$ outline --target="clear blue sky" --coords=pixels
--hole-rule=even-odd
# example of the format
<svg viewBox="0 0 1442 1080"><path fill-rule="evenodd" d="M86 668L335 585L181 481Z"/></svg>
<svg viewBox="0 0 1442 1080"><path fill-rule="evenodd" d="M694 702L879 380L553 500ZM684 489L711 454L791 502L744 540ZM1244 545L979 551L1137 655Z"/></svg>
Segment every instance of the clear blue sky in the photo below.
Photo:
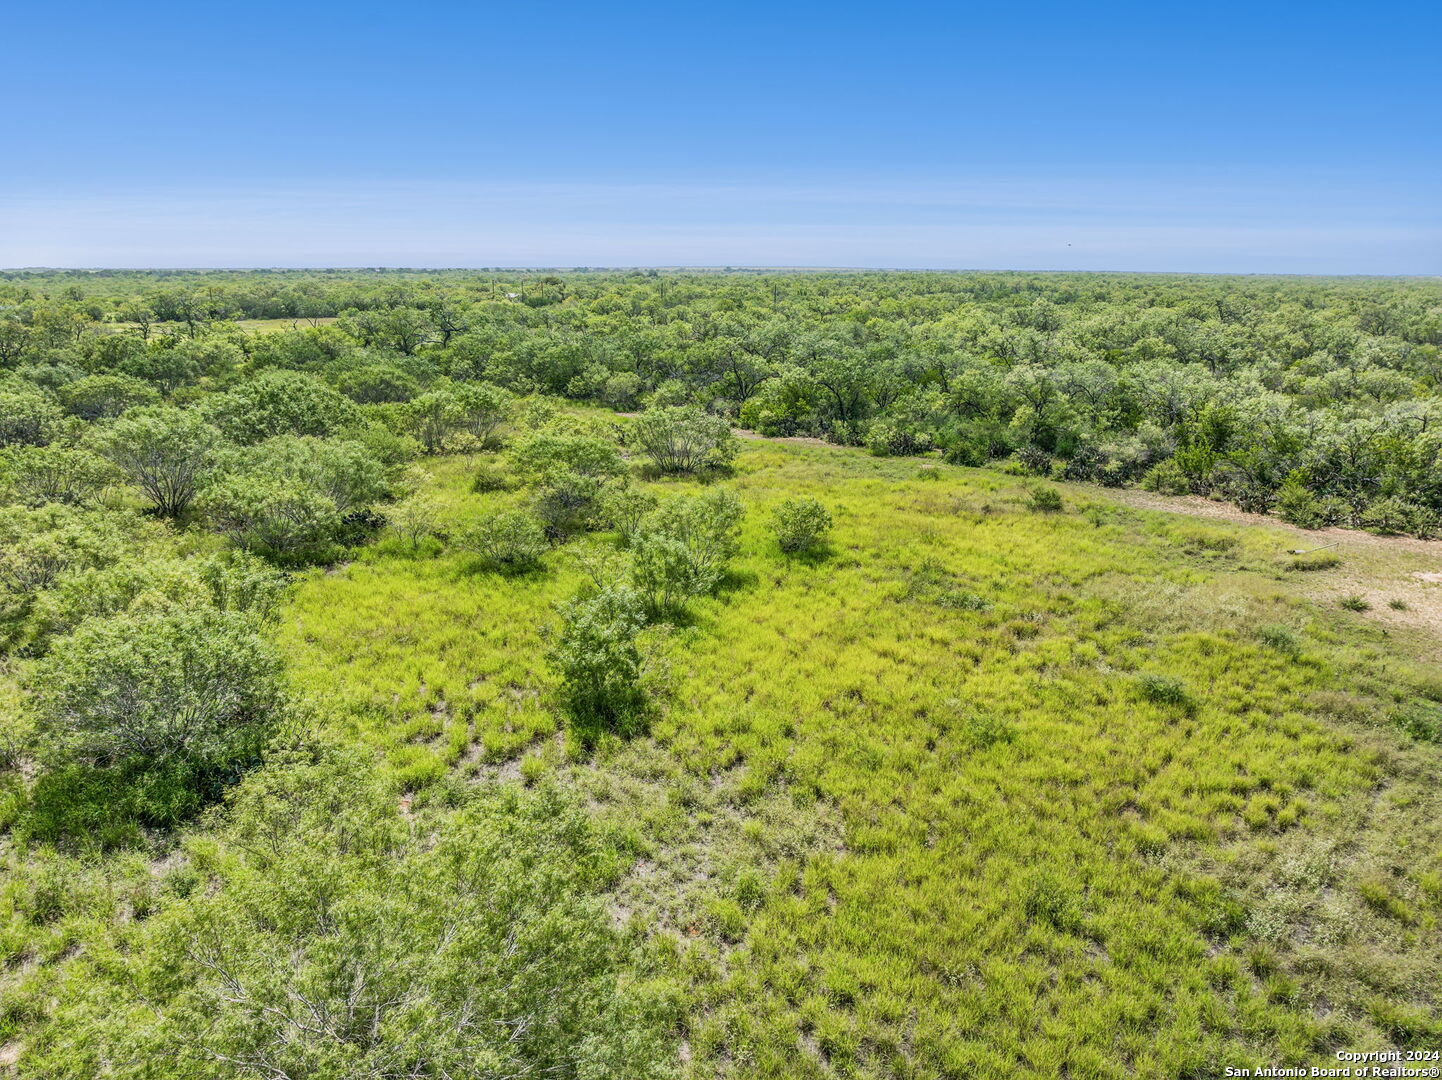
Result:
<svg viewBox="0 0 1442 1080"><path fill-rule="evenodd" d="M25 3L7 10L0 87L6 115L0 152L0 266L167 266L821 265L1442 274L1442 9L1437 4L1231 3L650 3L296 3Z"/></svg>

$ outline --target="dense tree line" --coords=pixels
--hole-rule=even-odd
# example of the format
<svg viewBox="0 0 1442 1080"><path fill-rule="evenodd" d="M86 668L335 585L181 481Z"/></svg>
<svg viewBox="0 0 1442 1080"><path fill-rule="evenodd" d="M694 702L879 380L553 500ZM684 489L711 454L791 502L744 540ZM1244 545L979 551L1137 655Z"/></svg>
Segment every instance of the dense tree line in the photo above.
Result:
<svg viewBox="0 0 1442 1080"><path fill-rule="evenodd" d="M1428 535L1442 510L1442 294L1433 280L922 273L674 274L631 272L218 271L201 273L12 273L0 276L0 442L30 445L62 442L73 421L106 419L137 405L197 405L225 435L241 443L283 433L309 437L354 428L360 417L416 440L430 453L462 433L486 440L500 394L546 393L631 410L644 406L695 405L770 435L807 434L892 455L934 451L964 465L1011 457L1017 469L1064 478L1218 496L1307 525L1342 524ZM259 335L236 325L242 319L291 320L291 328Z"/></svg>

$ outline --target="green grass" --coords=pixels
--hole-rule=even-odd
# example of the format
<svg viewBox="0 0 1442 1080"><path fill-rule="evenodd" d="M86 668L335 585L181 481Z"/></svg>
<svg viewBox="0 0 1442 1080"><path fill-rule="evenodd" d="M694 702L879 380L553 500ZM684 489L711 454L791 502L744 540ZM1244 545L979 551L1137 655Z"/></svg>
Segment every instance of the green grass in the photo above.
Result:
<svg viewBox="0 0 1442 1080"><path fill-rule="evenodd" d="M463 554L388 539L300 579L279 628L293 683L324 727L372 747L404 806L441 813L462 784L555 779L582 792L608 838L612 917L631 935L637 964L668 984L687 1022L675 1033L688 1077L1168 1077L1221 1075L1225 1065L1331 1063L1334 1050L1436 1045L1442 952L1442 816L1435 783L1440 748L1420 738L1442 689L1375 621L1301 596L1320 574L1292 574L1277 533L1114 506L1105 492L1061 484L1062 507L1033 507L1033 485L992 471L936 467L838 449L748 442L730 482L749 506L743 548L724 586L662 640L670 668L664 705L646 736L584 749L557 717L541 631L605 537L553 550L539 572L512 578L477 571ZM13 874L0 897L0 932L6 951L0 1039L44 1023L54 997L165 883L173 843L160 837L102 860L43 845L3 855ZM765 528L772 506L797 494L820 498L836 518L825 557L784 558ZM450 530L525 493L471 490L484 456L427 463Z"/></svg>
<svg viewBox="0 0 1442 1080"><path fill-rule="evenodd" d="M602 747L592 759L562 745L538 628L581 579L574 547L551 553L544 572L518 581L471 573L457 556L414 558L381 544L338 573L316 573L299 587L283 631L296 684L327 703L329 721L374 744L399 784L425 798L461 778L536 778L553 770L588 793L620 853L617 910L689 1001L688 1053L693 1076L1212 1076L1226 1064L1328 1061L1331 1047L1388 1044L1381 1002L1419 1010L1436 1033L1437 899L1423 884L1438 866L1435 796L1420 778L1437 757L1383 718L1409 678L1376 630L1360 623L1340 630L1288 592L1275 538L1260 530L1173 520L1069 493L1066 512L1031 509L1031 488L991 472L947 468L923 484L913 466L839 450L749 444L733 483L750 507L743 554L721 596L700 602L670 643L671 695L649 738ZM829 560L785 560L763 531L770 506L798 493L821 497L837 516ZM472 495L468 462L437 462L435 481L459 522L515 494ZM1379 874L1397 903L1377 900Z"/></svg>

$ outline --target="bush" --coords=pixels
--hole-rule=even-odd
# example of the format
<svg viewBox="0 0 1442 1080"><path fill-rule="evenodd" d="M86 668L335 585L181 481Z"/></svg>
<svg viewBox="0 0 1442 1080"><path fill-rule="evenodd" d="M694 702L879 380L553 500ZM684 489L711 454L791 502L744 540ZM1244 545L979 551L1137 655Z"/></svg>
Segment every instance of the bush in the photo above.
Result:
<svg viewBox="0 0 1442 1080"><path fill-rule="evenodd" d="M201 480L214 464L216 451L221 440L220 432L195 412L172 407L159 407L150 409L132 410L96 437L96 448L145 494L157 512L166 517L177 517L187 510L195 497Z"/></svg>
<svg viewBox="0 0 1442 1080"><path fill-rule="evenodd" d="M327 437L359 424L362 414L353 402L319 379L301 373L277 369L262 372L233 390L206 400L205 409L227 438L243 444L257 443L279 435Z"/></svg>
<svg viewBox="0 0 1442 1080"><path fill-rule="evenodd" d="M282 436L248 449L231 461L231 470L207 489L198 504L213 528L227 536L241 549L288 558L329 558L332 546L354 538L352 526L368 522L369 508L389 492L384 466L357 442Z"/></svg>
<svg viewBox="0 0 1442 1080"><path fill-rule="evenodd" d="M491 568L509 573L517 573L536 568L549 546L542 526L533 515L519 510L508 510L487 515L463 530L457 542L461 548L475 554Z"/></svg>
<svg viewBox="0 0 1442 1080"><path fill-rule="evenodd" d="M730 464L738 451L738 444L726 419L709 415L698 406L668 406L650 408L634 421L631 431L637 442L652 459L659 470L668 473L692 473L705 468L721 467Z"/></svg>
<svg viewBox="0 0 1442 1080"><path fill-rule="evenodd" d="M1034 446L1024 446L1016 452L1015 457L1024 474L1043 477L1050 476L1053 466L1053 459L1046 451Z"/></svg>
<svg viewBox="0 0 1442 1080"><path fill-rule="evenodd" d="M417 492L385 509L385 517L392 529L413 548L419 546L422 542L436 535L441 515L441 505L435 498L423 492Z"/></svg>
<svg viewBox="0 0 1442 1080"><path fill-rule="evenodd" d="M634 540L646 516L656 509L658 501L654 494L644 489L625 484L611 484L602 495L599 504L599 515L605 526L617 532L622 544L629 547Z"/></svg>
<svg viewBox="0 0 1442 1080"><path fill-rule="evenodd" d="M130 408L159 404L160 393L144 380L124 375L99 374L80 379L61 388L58 393L61 402L70 414L88 421L116 418Z"/></svg>
<svg viewBox="0 0 1442 1080"><path fill-rule="evenodd" d="M583 433L543 432L522 441L513 451L511 459L516 472L538 486L535 508L551 536L560 538L582 531L589 526L596 502L608 482L625 473L625 464L617 447L607 439Z"/></svg>
<svg viewBox="0 0 1442 1080"><path fill-rule="evenodd" d="M931 449L933 443L929 436L906 427L879 420L871 423L866 432L864 443L869 452L876 456L901 456L919 454Z"/></svg>
<svg viewBox="0 0 1442 1080"><path fill-rule="evenodd" d="M13 390L0 385L0 446L46 445L60 432L63 422L63 416L59 407L49 395L33 389Z"/></svg>
<svg viewBox="0 0 1442 1080"><path fill-rule="evenodd" d="M1189 479L1175 460L1170 458L1150 468L1141 480L1140 485L1143 489L1167 495L1184 495L1190 493L1191 487Z"/></svg>
<svg viewBox="0 0 1442 1080"><path fill-rule="evenodd" d="M1370 610L1371 605L1363 596L1356 594L1351 594L1341 598L1338 602L1340 606L1347 610L1358 612L1364 612Z"/></svg>
<svg viewBox="0 0 1442 1080"><path fill-rule="evenodd" d="M650 611L657 614L673 610L690 597L702 595L714 589L724 574L727 562L736 552L744 509L740 499L728 490L716 488L696 496L674 498L664 503L642 521L632 542L635 559L633 578Z"/></svg>
<svg viewBox="0 0 1442 1080"><path fill-rule="evenodd" d="M648 711L649 699L645 683L645 666L638 639L646 620L641 595L627 586L609 585L590 595L579 596L560 606L561 620L547 658L560 681L559 694L565 710L589 737L609 728L626 734L638 729Z"/></svg>
<svg viewBox="0 0 1442 1080"><path fill-rule="evenodd" d="M1397 498L1390 497L1377 500L1365 508L1360 515L1359 522L1364 529L1384 535L1409 533L1425 537L1432 535L1436 529L1436 515L1421 505Z"/></svg>
<svg viewBox="0 0 1442 1080"><path fill-rule="evenodd" d="M110 955L67 994L56 1028L67 1035L26 1047L37 1076L68 1077L118 1075L111 1062L143 1062L142 1071L156 1075L217 1078L242 1075L367 1080L383 1077L652 1077L664 1074L675 1049L666 1045L657 1004L621 979L624 950L602 907L592 898L603 853L581 807L544 787L533 793L507 788L480 791L455 812L411 824L399 814L394 797L363 757L291 750L237 788L214 839L191 853L207 888L162 896L155 913L132 924L137 945Z"/></svg>
<svg viewBox="0 0 1442 1080"><path fill-rule="evenodd" d="M1138 691L1143 699L1158 704L1190 709L1192 702L1186 687L1182 681L1174 677L1150 673L1146 673L1138 677L1137 682Z"/></svg>
<svg viewBox="0 0 1442 1080"><path fill-rule="evenodd" d="M1053 487L1039 486L1032 489L1027 500L1027 507L1034 511L1044 513L1052 513L1061 511L1064 505L1062 495Z"/></svg>
<svg viewBox="0 0 1442 1080"><path fill-rule="evenodd" d="M226 760L254 747L257 734L278 717L283 701L280 658L259 636L255 618L241 612L175 608L164 610L131 612L87 622L69 636L56 640L30 676L40 735L49 757L105 765L132 758L157 761L181 755L208 760Z"/></svg>
<svg viewBox="0 0 1442 1080"><path fill-rule="evenodd" d="M0 451L0 476L4 476L16 501L32 506L52 502L82 506L96 499L109 484L118 478L117 470L105 459L89 451L51 444L47 446L29 446Z"/></svg>
<svg viewBox="0 0 1442 1080"><path fill-rule="evenodd" d="M798 497L785 500L775 508L771 516L771 526L781 551L790 554L808 552L823 544L833 523L831 515L824 505L811 497Z"/></svg>

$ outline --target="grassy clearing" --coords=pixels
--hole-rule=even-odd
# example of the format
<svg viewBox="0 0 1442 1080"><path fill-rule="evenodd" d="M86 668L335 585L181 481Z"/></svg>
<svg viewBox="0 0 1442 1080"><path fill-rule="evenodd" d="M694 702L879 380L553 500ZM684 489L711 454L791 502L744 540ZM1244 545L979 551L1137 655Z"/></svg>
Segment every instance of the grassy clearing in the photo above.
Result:
<svg viewBox="0 0 1442 1080"><path fill-rule="evenodd" d="M1285 530L1182 518L1112 503L1104 491L1060 486L1062 509L1033 509L1035 486L991 471L917 465L828 447L748 442L729 482L749 505L742 551L722 589L658 644L670 662L666 706L646 736L585 751L557 722L541 629L608 542L604 537L551 551L539 572L504 578L437 544L386 539L298 582L279 629L292 680L331 732L371 747L405 814L445 815L467 784L555 782L583 793L604 833L611 918L627 932L638 972L671 988L680 1071L698 1077L1202 1077L1232 1065L1324 1063L1334 1050L1433 1045L1440 1034L1442 859L1436 745L1415 738L1442 709L1442 685L1376 611L1352 612L1307 598L1340 566L1302 574L1290 568ZM8 847L0 913L5 956L0 1040L26 1038L166 891L195 888L173 839L154 838L102 857L86 845ZM449 533L525 493L471 490L483 456L434 459L428 477ZM797 494L821 498L837 521L825 552L787 558L765 531L770 508Z"/></svg>
<svg viewBox="0 0 1442 1080"><path fill-rule="evenodd" d="M733 484L751 508L743 553L720 597L702 602L673 642L670 704L647 738L582 756L558 733L538 628L582 576L575 547L553 552L544 572L517 580L473 573L462 558L379 545L339 572L317 573L299 587L283 631L297 685L329 702L332 722L374 744L408 800L440 799L460 779L559 777L584 789L612 835L621 869L614 907L690 1004L684 1051L694 1076L1167 1076L1212 1074L1225 1064L1322 1061L1334 1047L1385 1046L1435 1036L1439 917L1436 748L1408 740L1395 717L1421 694L1442 695L1364 616L1305 603L1274 533L1120 508L1070 488L1062 513L1030 511L1031 488L993 473L882 461L831 449L750 443ZM792 494L818 494L838 518L829 557L787 560L762 533L769 507ZM515 495L470 495L468 460L438 462L433 477L457 524Z"/></svg>

